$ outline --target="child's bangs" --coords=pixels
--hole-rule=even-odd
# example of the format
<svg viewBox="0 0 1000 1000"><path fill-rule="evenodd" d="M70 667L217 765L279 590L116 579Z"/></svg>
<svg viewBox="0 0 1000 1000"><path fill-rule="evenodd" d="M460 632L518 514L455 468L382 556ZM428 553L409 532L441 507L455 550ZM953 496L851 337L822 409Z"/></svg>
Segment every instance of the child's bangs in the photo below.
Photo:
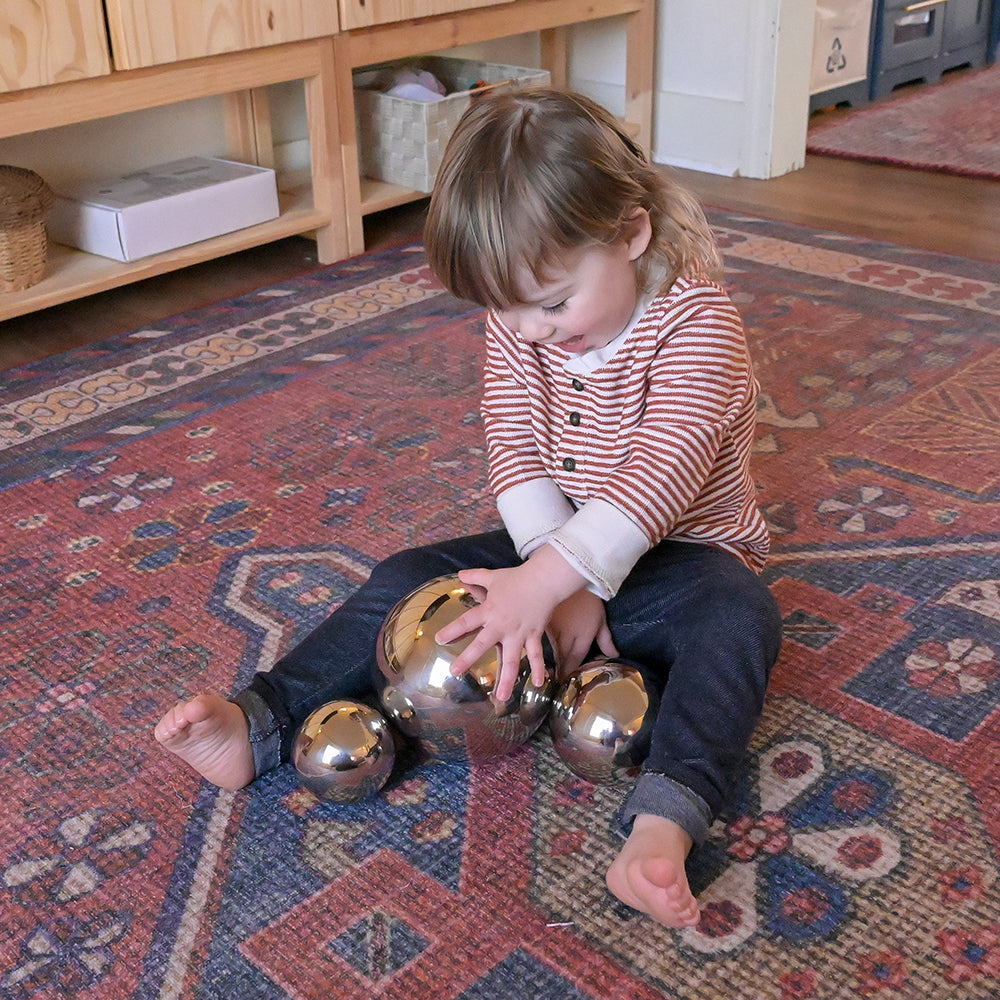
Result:
<svg viewBox="0 0 1000 1000"><path fill-rule="evenodd" d="M452 290L457 295L496 310L506 309L522 301L526 274L540 284L556 265L563 252L574 245L572 240L560 241L555 237L563 227L533 191L508 189L480 199L477 212L464 220L462 236L455 241L451 275Z"/></svg>

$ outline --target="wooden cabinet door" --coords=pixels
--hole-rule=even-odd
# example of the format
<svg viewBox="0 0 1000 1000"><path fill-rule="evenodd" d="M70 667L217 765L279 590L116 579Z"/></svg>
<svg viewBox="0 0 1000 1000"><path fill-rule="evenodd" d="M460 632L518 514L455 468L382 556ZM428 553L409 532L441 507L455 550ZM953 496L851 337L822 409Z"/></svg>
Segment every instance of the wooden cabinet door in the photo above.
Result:
<svg viewBox="0 0 1000 1000"><path fill-rule="evenodd" d="M111 72L101 0L0 0L0 93L101 75Z"/></svg>
<svg viewBox="0 0 1000 1000"><path fill-rule="evenodd" d="M499 5L509 0L339 0L341 25L344 30L437 15L453 13L473 8ZM516 32L516 25L512 25L512 30Z"/></svg>
<svg viewBox="0 0 1000 1000"><path fill-rule="evenodd" d="M335 0L105 0L115 66L119 69L130 69L336 34L339 29Z"/></svg>

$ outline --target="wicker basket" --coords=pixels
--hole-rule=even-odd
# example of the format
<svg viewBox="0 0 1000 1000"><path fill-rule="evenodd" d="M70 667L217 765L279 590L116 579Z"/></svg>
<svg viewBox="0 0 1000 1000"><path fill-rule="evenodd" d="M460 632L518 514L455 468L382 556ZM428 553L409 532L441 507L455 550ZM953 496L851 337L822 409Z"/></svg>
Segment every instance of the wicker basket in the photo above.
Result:
<svg viewBox="0 0 1000 1000"><path fill-rule="evenodd" d="M478 81L488 85L482 89L517 89L549 85L549 71L449 57L426 57L422 59L391 62L355 72L354 83L360 166L365 176L430 193L448 140L461 117L477 94L468 87ZM426 102L391 96L378 90L395 70L404 66L430 70L447 88L450 94L438 101Z"/></svg>
<svg viewBox="0 0 1000 1000"><path fill-rule="evenodd" d="M47 244L44 216L53 204L54 195L42 178L32 171L14 166L0 165L0 293L23 290L40 281L44 274L46 262Z"/></svg>

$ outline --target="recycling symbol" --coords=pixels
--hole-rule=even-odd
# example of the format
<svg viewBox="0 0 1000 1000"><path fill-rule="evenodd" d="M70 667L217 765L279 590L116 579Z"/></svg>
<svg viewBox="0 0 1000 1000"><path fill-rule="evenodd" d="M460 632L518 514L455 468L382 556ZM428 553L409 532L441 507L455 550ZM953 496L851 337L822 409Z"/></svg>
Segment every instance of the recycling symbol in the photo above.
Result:
<svg viewBox="0 0 1000 1000"><path fill-rule="evenodd" d="M833 73L842 70L846 67L847 62L840 39L836 37L833 42L832 48L827 60L826 68L828 73Z"/></svg>

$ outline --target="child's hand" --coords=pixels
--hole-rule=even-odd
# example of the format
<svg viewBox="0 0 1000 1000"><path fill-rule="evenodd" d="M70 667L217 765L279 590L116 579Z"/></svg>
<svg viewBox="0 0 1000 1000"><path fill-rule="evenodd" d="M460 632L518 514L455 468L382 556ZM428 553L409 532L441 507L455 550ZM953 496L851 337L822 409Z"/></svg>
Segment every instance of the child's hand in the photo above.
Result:
<svg viewBox="0 0 1000 1000"><path fill-rule="evenodd" d="M559 677L564 678L578 668L586 660L594 641L605 656L616 657L618 653L607 625L604 601L584 588L574 594L555 608L546 631L555 653Z"/></svg>
<svg viewBox="0 0 1000 1000"><path fill-rule="evenodd" d="M481 603L438 631L436 638L441 643L452 642L472 631L479 630L452 665L451 672L456 675L463 673L481 656L495 646L500 646L500 670L493 694L501 702L511 697L519 673L522 654L527 653L533 683L539 687L545 682L546 672L541 640L556 607L583 585L582 577L550 546L542 546L527 562L515 568L496 570L475 569L460 572L459 576L463 583L484 593Z"/></svg>

